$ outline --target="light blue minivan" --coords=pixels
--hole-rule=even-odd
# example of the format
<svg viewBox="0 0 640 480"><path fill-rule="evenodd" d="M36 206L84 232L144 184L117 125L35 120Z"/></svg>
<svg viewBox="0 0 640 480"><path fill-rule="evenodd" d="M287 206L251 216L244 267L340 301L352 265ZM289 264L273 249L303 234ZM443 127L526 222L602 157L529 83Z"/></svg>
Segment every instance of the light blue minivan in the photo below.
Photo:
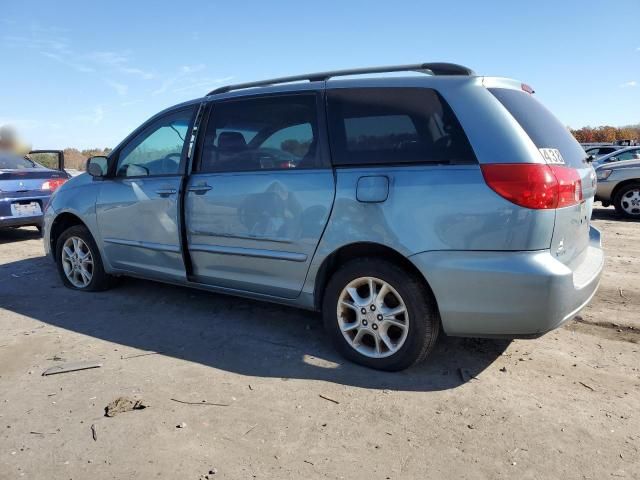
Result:
<svg viewBox="0 0 640 480"><path fill-rule="evenodd" d="M535 337L561 325L586 305L597 289L603 263L599 232L589 224L596 185L595 175L585 153L563 125L535 99L531 87L510 79L479 76L466 67L441 62L310 74L218 88L201 98L172 107L146 121L107 156L89 159L86 173L70 180L55 192L45 212L44 247L54 258L65 286L82 291L106 290L117 276L133 276L323 311L326 329L339 351L352 361L383 370L400 370L428 357L441 329L448 335L491 337ZM406 71L408 76L367 75Z"/></svg>

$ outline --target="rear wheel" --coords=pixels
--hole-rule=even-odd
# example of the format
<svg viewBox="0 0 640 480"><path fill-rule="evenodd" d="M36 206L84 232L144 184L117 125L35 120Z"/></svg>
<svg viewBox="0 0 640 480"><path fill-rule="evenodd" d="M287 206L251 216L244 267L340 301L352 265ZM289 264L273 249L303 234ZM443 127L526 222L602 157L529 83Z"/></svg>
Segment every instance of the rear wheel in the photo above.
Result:
<svg viewBox="0 0 640 480"><path fill-rule="evenodd" d="M87 228L80 225L76 225L69 228L61 234L56 243L56 261L59 273L65 286L72 289L86 291L98 291L107 289L112 285L113 277L105 273L101 257L95 241Z"/></svg>
<svg viewBox="0 0 640 480"><path fill-rule="evenodd" d="M402 370L425 359L434 347L439 331L439 318L434 299L422 279L389 261L371 258L360 258L346 263L333 275L328 284L323 302L323 316L326 329L338 350L347 358L357 363L373 368L390 371Z"/></svg>
<svg viewBox="0 0 640 480"><path fill-rule="evenodd" d="M619 190L616 195L613 203L617 212L629 218L633 218L640 219L640 183L635 183L626 185Z"/></svg>

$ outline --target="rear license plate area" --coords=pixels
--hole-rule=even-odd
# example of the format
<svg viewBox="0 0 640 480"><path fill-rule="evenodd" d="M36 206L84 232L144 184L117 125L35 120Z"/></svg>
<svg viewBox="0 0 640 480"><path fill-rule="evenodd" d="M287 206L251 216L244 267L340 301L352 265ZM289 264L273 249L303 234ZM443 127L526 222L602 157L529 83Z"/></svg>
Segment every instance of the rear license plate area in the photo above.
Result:
<svg viewBox="0 0 640 480"><path fill-rule="evenodd" d="M12 216L17 217L24 217L37 216L42 214L41 206L40 206L39 202L33 201L28 202L15 202L11 204L11 210Z"/></svg>

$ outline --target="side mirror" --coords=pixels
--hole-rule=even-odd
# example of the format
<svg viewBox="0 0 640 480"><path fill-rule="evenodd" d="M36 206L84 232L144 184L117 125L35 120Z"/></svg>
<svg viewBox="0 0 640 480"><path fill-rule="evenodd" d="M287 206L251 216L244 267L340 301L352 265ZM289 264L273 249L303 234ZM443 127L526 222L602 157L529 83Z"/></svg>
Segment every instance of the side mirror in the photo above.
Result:
<svg viewBox="0 0 640 480"><path fill-rule="evenodd" d="M101 178L107 175L108 171L108 158L104 156L93 156L95 157L90 157L87 161L86 169L89 174L90 175L95 178Z"/></svg>

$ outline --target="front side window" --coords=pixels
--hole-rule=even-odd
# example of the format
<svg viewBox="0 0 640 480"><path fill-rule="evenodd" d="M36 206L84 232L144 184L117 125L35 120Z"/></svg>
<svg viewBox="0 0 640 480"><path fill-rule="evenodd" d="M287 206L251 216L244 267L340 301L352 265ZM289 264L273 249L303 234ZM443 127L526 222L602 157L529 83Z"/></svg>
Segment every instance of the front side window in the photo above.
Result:
<svg viewBox="0 0 640 480"><path fill-rule="evenodd" d="M623 152L615 156L619 161L632 160L636 160L640 159L640 149L636 149L638 150L631 150Z"/></svg>
<svg viewBox="0 0 640 480"><path fill-rule="evenodd" d="M476 159L466 136L452 110L435 90L423 88L341 88L328 91L329 130L332 156L335 165L389 164L416 163L476 163Z"/></svg>
<svg viewBox="0 0 640 480"><path fill-rule="evenodd" d="M311 168L317 167L319 159L316 94L297 94L225 101L213 105L208 123L203 145L199 171L205 172L248 171Z"/></svg>
<svg viewBox="0 0 640 480"><path fill-rule="evenodd" d="M130 177L164 175L174 175L179 173L183 149L193 112L193 107L168 114L155 121L125 146L120 153L116 173L120 177Z"/></svg>

